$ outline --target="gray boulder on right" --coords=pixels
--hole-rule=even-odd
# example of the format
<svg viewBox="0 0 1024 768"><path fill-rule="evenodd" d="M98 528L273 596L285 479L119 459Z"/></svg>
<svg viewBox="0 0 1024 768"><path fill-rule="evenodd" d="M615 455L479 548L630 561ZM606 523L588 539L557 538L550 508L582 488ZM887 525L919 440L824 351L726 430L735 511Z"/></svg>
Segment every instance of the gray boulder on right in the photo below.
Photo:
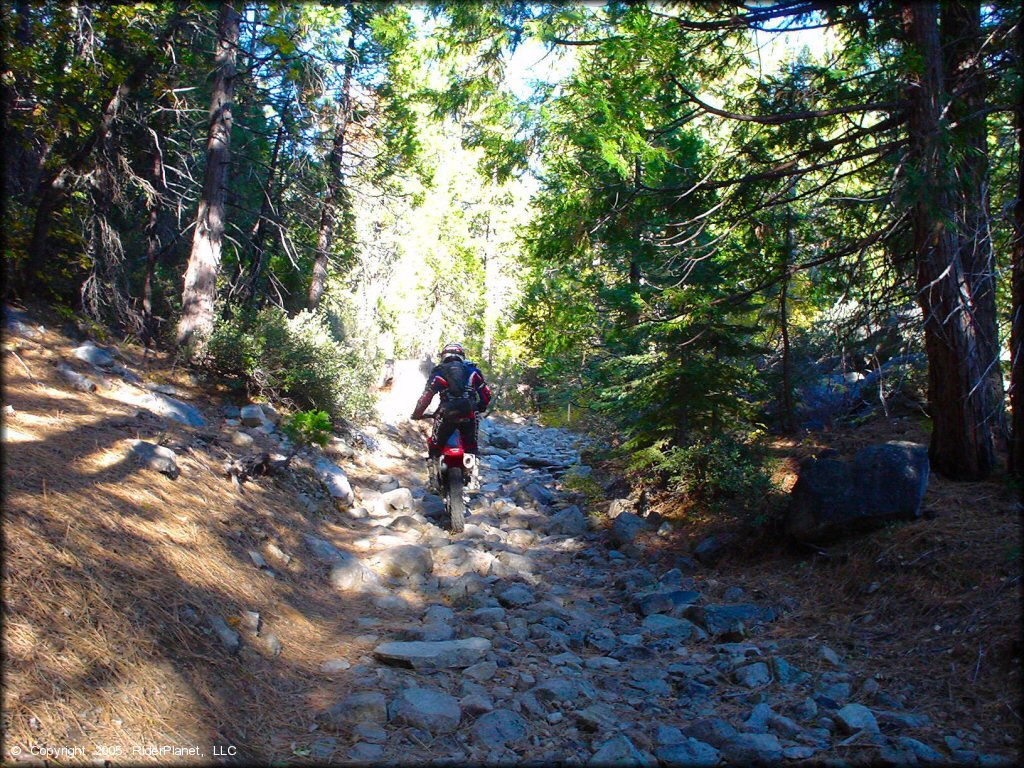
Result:
<svg viewBox="0 0 1024 768"><path fill-rule="evenodd" d="M853 533L877 528L890 521L915 519L920 515L922 500L928 483L929 464L926 446L907 442L891 442L868 446L857 453L850 462L827 458L811 458L802 463L798 480L793 489L785 519L785 530L790 537L800 541L821 542L835 540Z"/></svg>

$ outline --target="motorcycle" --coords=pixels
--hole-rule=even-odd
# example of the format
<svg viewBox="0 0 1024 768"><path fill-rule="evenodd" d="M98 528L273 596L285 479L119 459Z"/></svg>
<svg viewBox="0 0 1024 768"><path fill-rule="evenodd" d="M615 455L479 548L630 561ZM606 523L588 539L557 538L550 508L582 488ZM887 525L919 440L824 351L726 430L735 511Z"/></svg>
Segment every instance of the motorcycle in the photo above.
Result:
<svg viewBox="0 0 1024 768"><path fill-rule="evenodd" d="M459 430L455 430L444 446L440 457L428 460L431 484L443 497L450 533L460 533L464 530L467 504L466 503L465 486L474 468L477 457L464 451ZM433 416L423 415L422 419L427 420Z"/></svg>

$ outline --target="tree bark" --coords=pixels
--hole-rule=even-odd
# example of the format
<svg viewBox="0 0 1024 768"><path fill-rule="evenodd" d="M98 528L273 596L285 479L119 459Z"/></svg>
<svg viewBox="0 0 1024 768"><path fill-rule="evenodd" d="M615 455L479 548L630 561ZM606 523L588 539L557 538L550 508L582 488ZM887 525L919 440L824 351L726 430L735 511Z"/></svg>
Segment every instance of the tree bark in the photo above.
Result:
<svg viewBox="0 0 1024 768"><path fill-rule="evenodd" d="M215 76L211 99L204 185L199 203L191 251L185 275L182 299L182 311L177 330L178 345L191 345L190 356L194 359L201 358L213 329L217 277L219 273L225 224L225 209L230 153L233 101L240 17L230 4L221 5L215 59Z"/></svg>
<svg viewBox="0 0 1024 768"><path fill-rule="evenodd" d="M789 335L788 294L791 277L791 268L794 252L794 241L792 204L786 210L786 239L783 251L782 269L779 300L779 317L782 345L782 385L783 389L782 416L782 428L785 433L792 433L796 431L795 408L793 394L791 345ZM795 194L795 182L790 189L790 197Z"/></svg>
<svg viewBox="0 0 1024 768"><path fill-rule="evenodd" d="M342 98L336 131L329 160L329 174L327 190L321 214L316 251L307 301L308 308L314 310L318 307L326 287L329 258L333 242L335 226L339 211L350 204L343 176L343 163L346 146L348 125L351 114L351 83L356 54L356 35L358 27L354 9L349 9L353 15L349 28L348 53L345 64L342 85Z"/></svg>
<svg viewBox="0 0 1024 768"><path fill-rule="evenodd" d="M1001 366L996 297L995 262L991 231L987 121L983 111L987 101L987 83L982 52L981 9L979 0L953 0L942 5L941 29L950 99L950 118L958 124L952 131L959 195L957 217L958 238L957 247L971 297L971 310L976 322L992 430L1001 442L1006 436L1005 394Z"/></svg>
<svg viewBox="0 0 1024 768"><path fill-rule="evenodd" d="M971 287L960 259L957 232L947 226L956 220L953 170L948 160L943 113L944 86L936 4L920 2L907 4L902 11L907 40L917 59L911 72L908 93L909 168L914 172L916 184L912 199L913 242L917 276L917 300L922 311L929 370L929 407L933 425L929 453L933 470L953 479L970 480L984 478L992 470L995 457L992 437L977 322L971 310Z"/></svg>
<svg viewBox="0 0 1024 768"><path fill-rule="evenodd" d="M1020 15L1017 26L1017 62L1020 87L1015 112L1018 143L1018 180L1017 195L1013 213L1014 235L1012 251L1011 362L1011 374L1010 395L1012 411L1012 425L1009 461L1012 472L1020 479L1024 474L1024 76L1024 14ZM1024 504L1024 482L1019 485L1020 495L1019 500Z"/></svg>

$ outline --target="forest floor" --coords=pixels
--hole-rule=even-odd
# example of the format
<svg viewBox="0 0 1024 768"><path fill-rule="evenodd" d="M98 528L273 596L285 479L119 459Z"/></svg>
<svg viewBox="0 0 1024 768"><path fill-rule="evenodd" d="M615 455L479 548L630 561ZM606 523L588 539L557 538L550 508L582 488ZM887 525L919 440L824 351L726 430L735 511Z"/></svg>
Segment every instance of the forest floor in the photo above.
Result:
<svg viewBox="0 0 1024 768"><path fill-rule="evenodd" d="M735 550L713 567L676 571L679 557L715 525L692 519L673 537L586 529L558 478L562 467L580 461L578 436L516 417L488 421L484 482L465 533L454 538L436 525L437 500L424 490L421 429L407 422L366 429L367 445L329 453L351 480L359 513L335 506L316 481L315 457L298 457L287 472L235 486L220 469L224 461L280 449L275 430L242 429L222 416L231 394L216 382L196 381L160 354L144 365L140 348L122 344L119 363L200 410L206 425L189 428L139 405L148 390L75 360L76 341L51 329L28 337L6 336L4 360L4 761L209 763L594 761L603 763L800 761L1014 763L1020 755L1020 521L1005 483L954 484L932 478L924 517L811 554L764 541L758 552ZM887 438L889 426L878 425L777 446L787 462L826 446L847 454L863 443ZM458 664L380 651L385 641L466 639L483 638ZM180 474L173 479L136 462L131 440L148 440L174 449ZM365 581L341 592L331 583L332 566L355 555ZM102 386L90 394L72 390L54 367L59 360L94 378ZM911 424L900 439L922 439Z"/></svg>

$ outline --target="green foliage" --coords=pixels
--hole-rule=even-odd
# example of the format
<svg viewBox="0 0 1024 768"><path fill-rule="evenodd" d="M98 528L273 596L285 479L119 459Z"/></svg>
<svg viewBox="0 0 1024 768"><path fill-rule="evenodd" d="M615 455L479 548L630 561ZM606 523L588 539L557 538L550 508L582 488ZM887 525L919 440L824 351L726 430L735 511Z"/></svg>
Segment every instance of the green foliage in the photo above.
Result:
<svg viewBox="0 0 1024 768"><path fill-rule="evenodd" d="M291 319L279 308L267 308L257 313L239 312L221 321L215 329L208 346L211 369L223 375L241 377L252 392L268 397L288 401L300 408L326 411L331 417L363 421L370 412L373 401L369 386L375 381L374 360L365 357L333 335L323 314L304 311Z"/></svg>
<svg viewBox="0 0 1024 768"><path fill-rule="evenodd" d="M590 474L582 474L574 468L570 468L561 478L561 486L565 491L582 495L585 499L588 506L593 506L605 498L604 490L599 482Z"/></svg>
<svg viewBox="0 0 1024 768"><path fill-rule="evenodd" d="M668 478L670 487L682 493L690 504L702 510L716 512L729 512L745 515L758 511L772 489L770 466L757 434L744 440L728 434L714 437L702 438L685 445L674 445L666 449L665 444L651 446L635 455L632 466L634 470L663 473Z"/></svg>
<svg viewBox="0 0 1024 768"><path fill-rule="evenodd" d="M329 415L325 411L311 410L294 413L283 425L282 430L292 442L297 446L318 445L322 447L328 443L332 432L332 427Z"/></svg>

